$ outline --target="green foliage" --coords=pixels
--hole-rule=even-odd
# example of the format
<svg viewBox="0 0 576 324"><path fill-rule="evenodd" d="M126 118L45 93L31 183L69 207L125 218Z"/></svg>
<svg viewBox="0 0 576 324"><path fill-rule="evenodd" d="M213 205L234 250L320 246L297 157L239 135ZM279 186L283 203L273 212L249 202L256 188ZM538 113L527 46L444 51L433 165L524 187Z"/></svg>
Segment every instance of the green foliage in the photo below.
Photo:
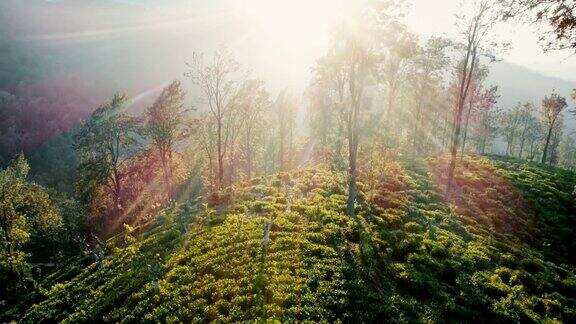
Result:
<svg viewBox="0 0 576 324"><path fill-rule="evenodd" d="M400 165L382 169L380 178L363 172L357 216L352 218L345 216L345 180L339 174L320 168L258 179L223 194L231 203L209 207L184 206L164 210L158 220L142 228L126 227L126 232L105 242L106 257L100 262L88 256L71 263L49 276L18 306L5 313L0 320L20 318L22 322L55 321L70 322L248 322L255 321L288 322L303 321L326 322L572 322L576 315L576 275L573 267L554 263L529 242L500 238L476 223L465 223L459 212L443 203L438 189L424 164L414 162L407 171ZM568 189L552 185L559 190L552 197L571 199L572 186ZM512 167L497 171L513 177ZM550 187L535 187L543 190L536 196L543 196ZM264 227L271 223L268 242ZM531 172L546 172L534 166ZM496 165L509 163L513 162L494 161Z"/></svg>
<svg viewBox="0 0 576 324"><path fill-rule="evenodd" d="M89 201L97 188L111 180L119 189L121 181L119 171L121 167L132 154L140 131L138 119L128 115L125 111L129 103L129 99L125 94L116 93L111 100L95 110L88 121L83 125L76 136L76 147L80 161L79 166L80 179L78 184L80 193L85 201Z"/></svg>
<svg viewBox="0 0 576 324"><path fill-rule="evenodd" d="M29 166L23 155L19 155L10 166L0 172L0 276L1 286L0 295L2 299L9 297L31 279L26 259L28 255L24 249L25 245L38 236L60 227L62 223L58 210L52 202L46 190L42 187L26 180L29 170Z"/></svg>
<svg viewBox="0 0 576 324"><path fill-rule="evenodd" d="M510 180L519 191L524 199L529 203L531 209L538 217L538 222L534 227L541 232L543 239L539 242L544 252L561 262L569 262L573 264L576 259L576 206L574 202L573 189L576 182L576 173L553 167L511 159L492 157L493 163L501 169L503 176Z"/></svg>

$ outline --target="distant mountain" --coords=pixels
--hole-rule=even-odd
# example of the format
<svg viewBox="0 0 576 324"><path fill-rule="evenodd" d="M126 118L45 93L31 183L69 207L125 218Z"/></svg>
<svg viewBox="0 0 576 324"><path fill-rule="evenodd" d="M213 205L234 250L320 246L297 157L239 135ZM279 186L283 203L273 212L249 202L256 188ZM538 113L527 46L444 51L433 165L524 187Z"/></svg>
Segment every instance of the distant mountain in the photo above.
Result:
<svg viewBox="0 0 576 324"><path fill-rule="evenodd" d="M488 79L488 84L494 85L498 85L500 97L498 104L502 109L509 109L519 101L523 102L528 101L533 102L538 108L544 96L554 91L567 98L571 110L576 104L570 97L572 89L576 88L576 81L570 81L544 75L524 67L503 61L492 64L490 67L490 73ZM576 130L576 118L566 111L564 112L565 124L570 131Z"/></svg>

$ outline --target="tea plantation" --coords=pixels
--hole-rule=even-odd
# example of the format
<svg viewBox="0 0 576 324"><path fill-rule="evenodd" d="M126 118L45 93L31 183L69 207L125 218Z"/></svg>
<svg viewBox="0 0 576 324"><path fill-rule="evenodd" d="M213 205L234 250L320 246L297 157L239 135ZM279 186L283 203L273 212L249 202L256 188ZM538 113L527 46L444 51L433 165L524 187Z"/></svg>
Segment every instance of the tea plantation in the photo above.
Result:
<svg viewBox="0 0 576 324"><path fill-rule="evenodd" d="M139 228L126 227L125 233L100 244L100 251L64 266L49 275L32 291L0 316L2 322L42 323L115 322L131 323L150 322L247 322L260 321L283 322L464 322L507 323L576 322L576 279L575 266L576 212L574 190L576 175L559 169L503 158L466 156L456 172L456 193L449 202L443 201L441 192L443 157L411 162L395 158L362 171L359 201L354 219L345 215L345 179L342 174L319 167L257 179L220 193L223 203L213 205L191 202L164 209L155 221Z"/></svg>

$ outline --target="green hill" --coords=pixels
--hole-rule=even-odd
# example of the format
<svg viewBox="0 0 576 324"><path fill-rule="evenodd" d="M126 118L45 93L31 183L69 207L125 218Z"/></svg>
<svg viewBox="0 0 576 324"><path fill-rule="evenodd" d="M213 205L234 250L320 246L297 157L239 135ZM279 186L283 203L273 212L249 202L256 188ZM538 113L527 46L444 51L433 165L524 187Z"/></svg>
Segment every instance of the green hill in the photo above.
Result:
<svg viewBox="0 0 576 324"><path fill-rule="evenodd" d="M314 321L371 322L576 322L576 282L574 244L576 225L576 210L573 193L576 175L566 171L509 159L467 156L457 169L455 195L450 204L443 202L440 188L443 157L415 163L392 159L383 163L373 163L361 173L360 194L356 218L345 217L345 179L342 174L319 167L253 180L222 193L222 200L229 201L212 207L192 202L164 210L155 221L141 228L131 229L105 243L106 257L100 263L91 254L61 268L44 279L38 287L0 317L0 321L37 322L170 322ZM265 242L266 224L270 224L269 243Z"/></svg>

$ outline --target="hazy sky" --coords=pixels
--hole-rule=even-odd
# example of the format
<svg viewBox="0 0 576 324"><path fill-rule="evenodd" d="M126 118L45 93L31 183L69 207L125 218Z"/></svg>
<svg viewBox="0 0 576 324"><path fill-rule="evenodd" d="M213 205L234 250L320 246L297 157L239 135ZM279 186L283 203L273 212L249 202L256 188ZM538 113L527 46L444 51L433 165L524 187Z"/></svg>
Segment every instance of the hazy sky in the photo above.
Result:
<svg viewBox="0 0 576 324"><path fill-rule="evenodd" d="M275 90L286 86L298 91L304 87L310 75L310 70L317 58L324 54L329 44L331 26L342 16L346 16L363 1L356 0L122 0L1 0L0 5L0 31L25 44L32 44L42 53L65 57L63 65L73 69L111 75L122 72L126 80L146 80L145 74L155 80L181 77L187 61L194 51L210 52L219 45L225 45L233 50L238 60L269 84ZM565 52L543 53L531 26L503 25L497 29L502 39L512 42L513 47L503 59L551 76L574 80L572 73L576 68L576 59ZM454 15L459 11L459 0L411 0L412 5L407 12L406 22L413 31L423 36L440 35L455 36Z"/></svg>
<svg viewBox="0 0 576 324"><path fill-rule="evenodd" d="M514 23L501 23L496 26L495 31L498 39L509 42L512 46L508 53L502 54L501 58L505 60L531 69L546 75L557 77L572 81L576 81L574 74L576 70L576 58L571 51L555 51L544 53L538 41L538 33L537 26ZM454 35L457 31L454 25L454 15L458 13L461 8L462 0L443 0L439 1L421 0L410 0L412 4L411 10L407 13L406 21L413 31L422 35L437 35L441 34Z"/></svg>

